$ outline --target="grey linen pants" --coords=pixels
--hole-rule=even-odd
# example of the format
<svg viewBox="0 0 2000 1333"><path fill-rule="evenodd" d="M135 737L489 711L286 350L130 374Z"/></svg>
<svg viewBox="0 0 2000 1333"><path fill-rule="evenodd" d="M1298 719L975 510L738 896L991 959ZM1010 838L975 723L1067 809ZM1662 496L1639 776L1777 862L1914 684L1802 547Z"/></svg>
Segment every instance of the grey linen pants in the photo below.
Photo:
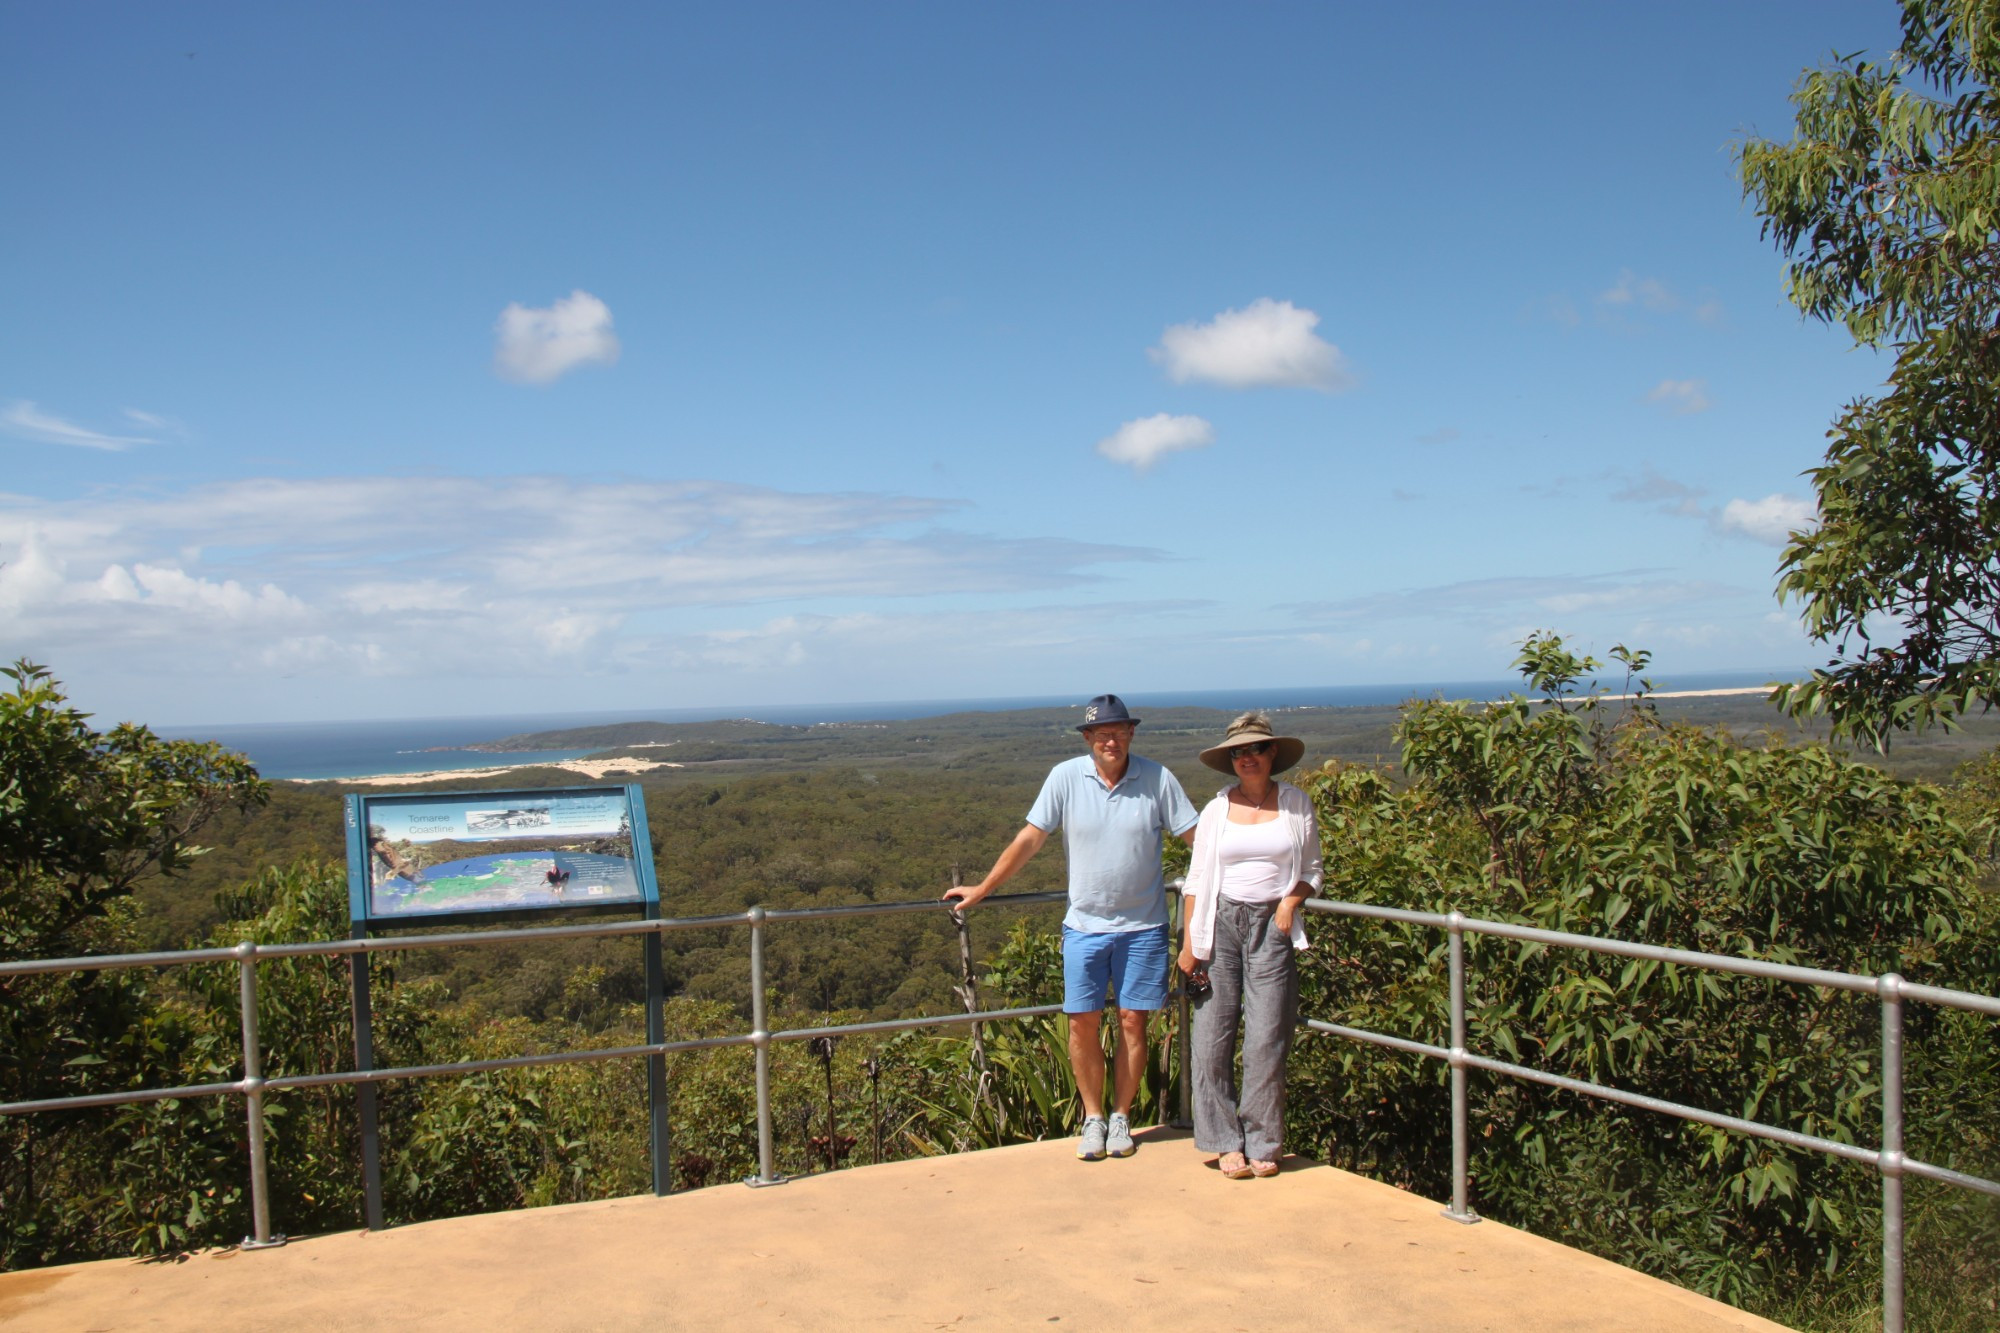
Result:
<svg viewBox="0 0 2000 1333"><path fill-rule="evenodd" d="M1297 1020L1297 974L1293 945L1275 925L1275 904L1248 904L1218 899L1208 991L1194 999L1192 1059L1195 1142L1200 1150L1221 1153L1240 1151L1252 1160L1276 1161L1282 1153L1286 1062ZM1234 1076L1234 1055L1239 1019L1243 1028L1242 1085L1239 1095Z"/></svg>

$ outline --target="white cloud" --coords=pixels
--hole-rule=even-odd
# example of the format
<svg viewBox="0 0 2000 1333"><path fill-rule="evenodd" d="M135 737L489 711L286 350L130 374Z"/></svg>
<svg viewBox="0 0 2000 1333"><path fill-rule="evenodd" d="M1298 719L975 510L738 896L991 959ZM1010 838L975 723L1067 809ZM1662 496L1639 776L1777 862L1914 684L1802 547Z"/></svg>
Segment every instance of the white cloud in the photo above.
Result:
<svg viewBox="0 0 2000 1333"><path fill-rule="evenodd" d="M1371 594L1359 597L1295 605L1292 609L1305 619L1333 625L1433 619L1467 625L1499 625L1516 640L1525 632L1519 626L1529 620L1576 616L1588 613L1648 611L1731 598L1740 591L1711 581L1662 579L1648 570L1567 576L1506 576Z"/></svg>
<svg viewBox="0 0 2000 1333"><path fill-rule="evenodd" d="M1689 648L1700 648L1712 646L1724 637L1725 631L1721 625L1710 623L1692 623L1686 624L1647 620L1635 625L1634 636L1650 647L1663 649L1668 647Z"/></svg>
<svg viewBox="0 0 2000 1333"><path fill-rule="evenodd" d="M547 384L580 365L615 363L621 347L612 329L612 314L602 300L579 289L546 308L529 308L513 302L504 309L496 325L495 369L503 378L522 383Z"/></svg>
<svg viewBox="0 0 2000 1333"><path fill-rule="evenodd" d="M1617 281L1612 287L1600 293L1597 299L1603 304L1615 307L1638 307L1657 312L1672 311L1680 307L1679 298L1663 283L1657 279L1640 276L1629 269L1621 270Z"/></svg>
<svg viewBox="0 0 2000 1333"><path fill-rule="evenodd" d="M1705 381L1700 379L1670 380L1662 381L1646 394L1645 401L1659 405L1674 415L1689 415L1707 410L1712 404L1707 394Z"/></svg>
<svg viewBox="0 0 2000 1333"><path fill-rule="evenodd" d="M1577 328L1583 321L1583 315L1572 298L1563 292L1537 298L1526 303L1523 312L1523 319L1545 319L1566 328Z"/></svg>
<svg viewBox="0 0 2000 1333"><path fill-rule="evenodd" d="M558 609L555 614L537 619L524 627L535 648L549 657L587 660L604 649L608 640L622 625L625 617L612 611L582 612Z"/></svg>
<svg viewBox="0 0 2000 1333"><path fill-rule="evenodd" d="M1631 332L1663 316L1687 318L1705 326L1718 327L1727 323L1726 309L1710 289L1702 288L1689 297L1659 278L1647 276L1625 267L1611 285L1596 292L1589 302L1587 313L1569 293L1555 293L1527 303L1527 317L1543 319L1573 329L1587 322L1596 327Z"/></svg>
<svg viewBox="0 0 2000 1333"><path fill-rule="evenodd" d="M1663 476L1648 465L1643 465L1640 479L1630 481L1611 495L1613 501L1643 504L1655 507L1659 512L1680 517L1698 517L1704 512L1699 502L1700 498L1707 493L1704 488L1691 485Z"/></svg>
<svg viewBox="0 0 2000 1333"><path fill-rule="evenodd" d="M258 670L317 675L541 677L560 672L658 672L632 625L721 608L825 598L914 598L1081 589L1102 578L1101 565L1158 560L1153 550L1069 540L996 537L941 527L961 505L949 500L867 493L795 494L727 483L646 481L588 484L564 477L477 478L427 476L244 480L175 492L113 492L57 501L0 493L0 618L12 648L60 665L80 661L123 671ZM409 523L411 498L422 492L425 522Z"/></svg>
<svg viewBox="0 0 2000 1333"><path fill-rule="evenodd" d="M382 643L342 641L326 634L281 636L257 651L254 661L261 669L286 675L380 676L394 673L389 667L392 660L390 651Z"/></svg>
<svg viewBox="0 0 2000 1333"><path fill-rule="evenodd" d="M42 411L33 401L17 400L0 417L0 429L17 437L44 443L111 451L120 451L136 445L155 443L148 437L111 435L91 430Z"/></svg>
<svg viewBox="0 0 2000 1333"><path fill-rule="evenodd" d="M97 567L97 554L72 531L52 539L45 525L27 525L10 534L0 521L0 606L24 633L58 621L94 623L93 607L142 608L141 614L173 613L174 620L191 628L222 621L243 622L293 618L305 612L304 605L270 582L251 588L234 579L213 579L191 576L177 566L142 562L105 564L97 578L71 579L69 571L76 566ZM154 633L158 622L149 619L145 632ZM15 540L12 551L7 550L9 535Z"/></svg>
<svg viewBox="0 0 2000 1333"><path fill-rule="evenodd" d="M1758 500L1731 499L1715 518L1715 526L1723 532L1743 536L1774 546L1784 546L1793 531L1812 529L1818 522L1816 506L1811 500L1791 495L1773 494Z"/></svg>
<svg viewBox="0 0 2000 1333"><path fill-rule="evenodd" d="M12 553L0 548L0 609L16 616L25 608L60 597L65 585L65 570L61 561L51 551L45 534L38 526L28 525L19 533Z"/></svg>
<svg viewBox="0 0 2000 1333"><path fill-rule="evenodd" d="M176 567L134 563L127 580L108 570L99 585L119 587L119 600L131 600L126 594L135 587L147 605L235 620L269 616L287 617L303 613L304 605L269 582L253 590L233 579L216 581L190 575Z"/></svg>
<svg viewBox="0 0 2000 1333"><path fill-rule="evenodd" d="M1708 490L1663 476L1645 465L1640 478L1611 493L1611 500L1645 504L1668 516L1703 520L1711 531L1725 535L1745 537L1774 546L1784 546L1792 531L1812 528L1818 521L1815 503L1807 498L1776 493L1759 500L1733 499L1719 506L1701 503Z"/></svg>
<svg viewBox="0 0 2000 1333"><path fill-rule="evenodd" d="M1179 622L1195 605L1187 602L1155 601L1075 605L1041 605L893 614L872 611L833 615L795 612L756 623L669 634L634 644L630 649L654 667L681 673L790 673L807 666L815 675L840 670L853 678L844 688L860 697L881 688L879 677L884 662L929 662L939 680L957 680L1000 659L1033 656L1064 662L1066 676L1073 665L1099 657L1122 666L1147 649L1164 649L1186 634Z"/></svg>
<svg viewBox="0 0 2000 1333"><path fill-rule="evenodd" d="M376 581L351 586L338 592L340 600L361 614L372 615L460 610L465 606L468 589L463 584L454 585L435 579L419 578L401 582Z"/></svg>
<svg viewBox="0 0 2000 1333"><path fill-rule="evenodd" d="M121 565L110 565L92 587L106 600L122 602L136 602L142 600L143 594L131 572Z"/></svg>
<svg viewBox="0 0 2000 1333"><path fill-rule="evenodd" d="M1177 416L1160 413L1124 423L1117 431L1097 443L1097 452L1114 462L1131 465L1138 471L1144 472L1167 453L1204 447L1214 442L1215 434L1212 424L1199 416Z"/></svg>
<svg viewBox="0 0 2000 1333"><path fill-rule="evenodd" d="M1353 381L1341 351L1314 333L1321 316L1286 301L1260 298L1241 310L1226 310L1207 323L1173 325L1164 330L1160 345L1147 353L1175 382L1204 381L1232 388L1273 387L1304 387L1332 391L1349 387Z"/></svg>

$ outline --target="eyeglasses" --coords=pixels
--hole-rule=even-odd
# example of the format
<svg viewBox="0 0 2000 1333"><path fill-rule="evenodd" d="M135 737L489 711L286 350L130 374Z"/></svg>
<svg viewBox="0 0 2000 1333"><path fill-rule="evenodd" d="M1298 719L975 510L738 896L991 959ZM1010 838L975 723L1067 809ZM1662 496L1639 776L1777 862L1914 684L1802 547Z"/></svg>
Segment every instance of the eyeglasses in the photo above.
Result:
<svg viewBox="0 0 2000 1333"><path fill-rule="evenodd" d="M1230 754L1232 762L1243 758L1266 755L1272 748L1272 742L1263 741L1231 747Z"/></svg>

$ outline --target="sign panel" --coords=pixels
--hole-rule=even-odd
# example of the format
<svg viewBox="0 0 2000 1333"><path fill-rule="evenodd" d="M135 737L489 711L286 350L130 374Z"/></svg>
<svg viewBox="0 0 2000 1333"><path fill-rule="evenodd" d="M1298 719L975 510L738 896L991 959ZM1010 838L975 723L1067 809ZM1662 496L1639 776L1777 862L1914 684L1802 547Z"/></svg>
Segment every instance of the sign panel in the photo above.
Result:
<svg viewBox="0 0 2000 1333"><path fill-rule="evenodd" d="M636 786L438 794L349 796L350 907L353 920L374 925L505 914L511 916L579 909L636 909L657 901L640 789Z"/></svg>

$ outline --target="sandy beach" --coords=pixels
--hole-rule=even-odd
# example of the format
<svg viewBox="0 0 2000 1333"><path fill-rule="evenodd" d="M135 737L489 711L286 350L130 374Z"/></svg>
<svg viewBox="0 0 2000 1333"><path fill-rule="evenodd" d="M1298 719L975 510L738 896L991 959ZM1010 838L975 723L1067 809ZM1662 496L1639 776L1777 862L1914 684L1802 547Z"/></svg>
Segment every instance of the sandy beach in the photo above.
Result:
<svg viewBox="0 0 2000 1333"><path fill-rule="evenodd" d="M1766 685L1739 685L1725 691L1655 691L1650 695L1646 695L1646 699L1711 699L1717 695L1770 695L1770 687ZM1606 699L1632 699L1632 695L1606 695Z"/></svg>
<svg viewBox="0 0 2000 1333"><path fill-rule="evenodd" d="M1628 701L1641 698L1648 700L1686 699L1731 696L1768 695L1773 687L1768 685L1736 687L1696 690L1656 691L1644 695L1630 694L1603 694L1595 696L1601 702ZM1527 701L1532 704L1542 704L1550 701L1541 696L1530 696ZM1571 702L1579 701L1589 696L1578 694L1570 698Z"/></svg>
<svg viewBox="0 0 2000 1333"><path fill-rule="evenodd" d="M466 779L483 779L501 776L531 768L554 767L565 769L593 779L601 779L613 773L637 773L654 769L683 767L680 763L629 758L604 760L569 760L535 764L520 764L494 767L453 769L411 773L401 773L322 779L286 779L296 783L329 783L354 786L400 786Z"/></svg>
<svg viewBox="0 0 2000 1333"><path fill-rule="evenodd" d="M1768 695L1772 687L1768 685L1699 690L1657 691L1644 696L1653 700L1748 695ZM1626 700L1640 697L1629 693L1598 696L1609 701Z"/></svg>

